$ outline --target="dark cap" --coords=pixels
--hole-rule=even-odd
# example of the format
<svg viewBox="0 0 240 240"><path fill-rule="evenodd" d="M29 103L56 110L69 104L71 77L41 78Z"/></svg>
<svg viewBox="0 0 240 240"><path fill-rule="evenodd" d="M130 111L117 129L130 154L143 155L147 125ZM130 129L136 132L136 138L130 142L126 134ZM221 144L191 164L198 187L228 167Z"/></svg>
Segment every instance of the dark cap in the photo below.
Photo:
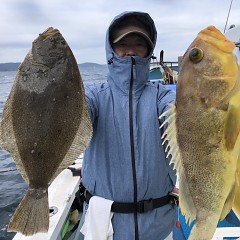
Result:
<svg viewBox="0 0 240 240"><path fill-rule="evenodd" d="M113 27L111 35L112 43L116 43L129 34L134 33L135 33L141 36L146 40L150 47L153 47L153 43L150 37L150 33L148 27L141 21L136 18L131 16L132 17L127 17L123 19L120 23L116 24L117 25Z"/></svg>

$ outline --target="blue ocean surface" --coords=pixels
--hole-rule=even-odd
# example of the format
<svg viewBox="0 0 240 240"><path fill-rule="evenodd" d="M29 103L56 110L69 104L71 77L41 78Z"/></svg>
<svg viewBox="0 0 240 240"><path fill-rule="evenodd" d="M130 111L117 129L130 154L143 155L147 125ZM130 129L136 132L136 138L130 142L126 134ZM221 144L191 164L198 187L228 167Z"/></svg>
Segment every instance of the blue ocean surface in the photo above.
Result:
<svg viewBox="0 0 240 240"><path fill-rule="evenodd" d="M16 170L16 166L14 161L12 157L4 150L0 148L0 212L0 240L9 240L13 238L16 233L11 233L7 232L7 227L10 219L18 205L22 199L25 195L28 187L18 171ZM89 84L106 81L107 71L107 65L89 64L80 64L79 68L80 70L84 85ZM1 122L3 110L17 73L16 71L5 71L0 73L0 120Z"/></svg>

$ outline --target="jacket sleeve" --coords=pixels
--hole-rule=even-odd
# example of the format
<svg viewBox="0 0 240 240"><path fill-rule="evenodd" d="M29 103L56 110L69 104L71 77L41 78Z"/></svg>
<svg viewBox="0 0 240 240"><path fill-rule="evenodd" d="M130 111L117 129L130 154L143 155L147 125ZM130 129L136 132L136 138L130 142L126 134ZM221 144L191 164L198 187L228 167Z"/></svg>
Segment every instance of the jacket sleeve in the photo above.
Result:
<svg viewBox="0 0 240 240"><path fill-rule="evenodd" d="M170 107L169 105L170 103L174 104L175 102L176 97L176 93L175 92L170 90L165 87L160 83L158 87L158 110L159 116L164 112Z"/></svg>
<svg viewBox="0 0 240 240"><path fill-rule="evenodd" d="M95 119L98 115L98 93L97 89L98 89L96 85L94 84L92 85L85 85L85 96L89 112L92 123L93 125Z"/></svg>
<svg viewBox="0 0 240 240"><path fill-rule="evenodd" d="M170 103L174 104L175 102L176 94L175 92L165 88L162 84L159 85L158 98L158 112L159 116L164 112L170 108ZM170 165L169 166L169 175L172 181L174 187L176 184L176 172L177 171L173 170L173 164L172 164ZM168 163L169 165L171 158L171 154L166 160ZM159 122L160 126L165 119L164 118L159 120ZM162 129L162 133L163 133L165 129ZM167 153L165 156L166 157Z"/></svg>

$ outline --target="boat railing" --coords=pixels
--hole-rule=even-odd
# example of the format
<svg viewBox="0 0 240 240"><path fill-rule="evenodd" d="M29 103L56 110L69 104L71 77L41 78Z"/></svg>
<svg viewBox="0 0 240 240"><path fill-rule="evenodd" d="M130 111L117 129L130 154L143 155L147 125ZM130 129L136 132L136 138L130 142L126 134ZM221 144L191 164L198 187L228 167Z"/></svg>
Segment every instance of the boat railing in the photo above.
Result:
<svg viewBox="0 0 240 240"><path fill-rule="evenodd" d="M216 231L212 239L213 240L223 240L225 238L230 238L239 237L235 240L240 240L240 227L218 227L216 230Z"/></svg>
<svg viewBox="0 0 240 240"><path fill-rule="evenodd" d="M178 67L179 63L176 61L167 61L165 62L164 60L164 63L157 61L152 60L152 62L150 64L150 68L156 66L162 66L163 63L166 67L167 66L172 70L178 71Z"/></svg>

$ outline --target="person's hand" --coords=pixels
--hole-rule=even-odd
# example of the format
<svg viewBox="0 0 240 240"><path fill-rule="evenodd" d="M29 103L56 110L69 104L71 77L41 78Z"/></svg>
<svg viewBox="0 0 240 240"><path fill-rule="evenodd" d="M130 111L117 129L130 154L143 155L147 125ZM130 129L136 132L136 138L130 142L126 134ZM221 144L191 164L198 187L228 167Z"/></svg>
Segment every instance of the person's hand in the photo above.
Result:
<svg viewBox="0 0 240 240"><path fill-rule="evenodd" d="M175 187L174 187L170 193L168 194L173 197L171 198L170 202L173 204L174 204L178 206L179 202L179 189Z"/></svg>
<svg viewBox="0 0 240 240"><path fill-rule="evenodd" d="M174 187L171 192L177 195L179 195L179 189L175 187Z"/></svg>
<svg viewBox="0 0 240 240"><path fill-rule="evenodd" d="M81 172L82 167L81 167L74 169L78 172Z"/></svg>

